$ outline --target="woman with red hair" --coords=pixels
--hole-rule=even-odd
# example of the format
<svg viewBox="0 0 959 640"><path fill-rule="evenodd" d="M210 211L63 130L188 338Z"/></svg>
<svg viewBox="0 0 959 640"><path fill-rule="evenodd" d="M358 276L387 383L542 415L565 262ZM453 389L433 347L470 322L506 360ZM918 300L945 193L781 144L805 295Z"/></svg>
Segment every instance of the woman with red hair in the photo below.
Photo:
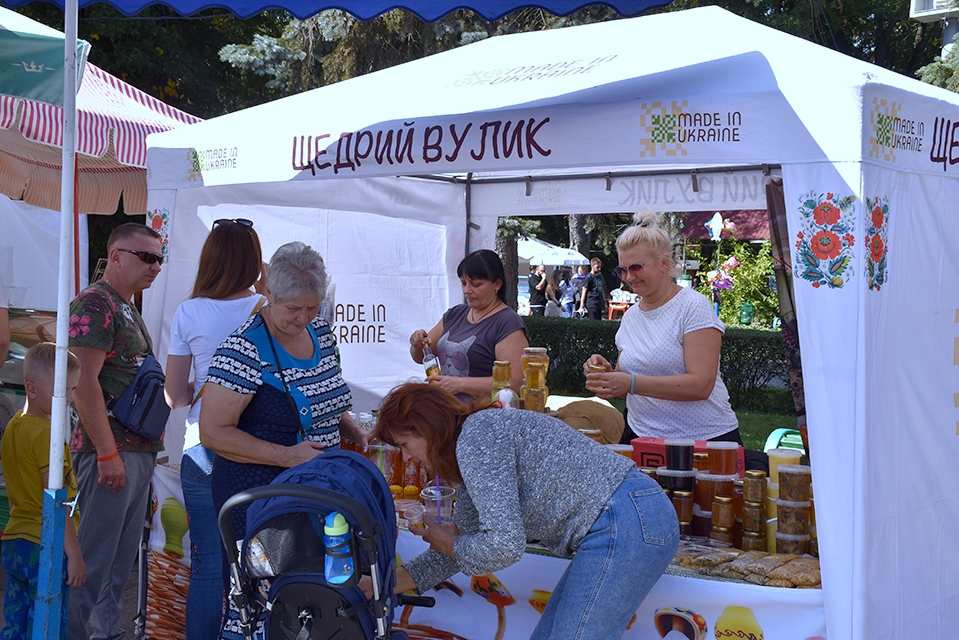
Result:
<svg viewBox="0 0 959 640"><path fill-rule="evenodd" d="M519 561L531 539L572 561L554 591L532 636L533 640L569 638L618 638L675 553L679 535L675 510L657 483L639 471L630 460L612 452L557 419L535 412L498 408L485 399L466 405L437 385L413 382L394 389L381 406L376 436L458 486L453 522L439 524L427 514L424 538L432 548L397 569L397 594L414 588L420 594L458 572L479 575L498 571Z"/></svg>

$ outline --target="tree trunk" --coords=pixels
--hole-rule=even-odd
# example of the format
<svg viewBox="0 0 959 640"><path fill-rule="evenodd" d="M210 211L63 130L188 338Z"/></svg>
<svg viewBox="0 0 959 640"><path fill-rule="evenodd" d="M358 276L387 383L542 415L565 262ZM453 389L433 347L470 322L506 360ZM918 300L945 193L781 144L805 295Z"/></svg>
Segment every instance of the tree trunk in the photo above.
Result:
<svg viewBox="0 0 959 640"><path fill-rule="evenodd" d="M518 259L517 234L500 229L496 239L496 251L503 263L506 279L504 284L507 304L515 311L518 307L517 275Z"/></svg>
<svg viewBox="0 0 959 640"><path fill-rule="evenodd" d="M586 214L571 214L569 217L569 234L570 248L580 253L589 259L590 256L590 235L586 228L586 224L587 218Z"/></svg>

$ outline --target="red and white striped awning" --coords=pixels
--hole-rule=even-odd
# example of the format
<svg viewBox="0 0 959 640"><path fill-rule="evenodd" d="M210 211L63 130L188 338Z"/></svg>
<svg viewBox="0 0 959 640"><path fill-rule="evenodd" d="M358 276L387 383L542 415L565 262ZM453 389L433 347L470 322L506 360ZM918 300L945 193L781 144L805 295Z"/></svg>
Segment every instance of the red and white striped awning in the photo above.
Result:
<svg viewBox="0 0 959 640"><path fill-rule="evenodd" d="M77 99L78 113L77 161L81 177L77 197L80 213L115 213L122 192L125 212L129 214L145 213L147 206L146 170L146 136L202 120L170 106L88 63ZM33 205L55 210L60 209L60 172L62 140L62 109L52 105L0 94L0 192L14 199L21 199Z"/></svg>

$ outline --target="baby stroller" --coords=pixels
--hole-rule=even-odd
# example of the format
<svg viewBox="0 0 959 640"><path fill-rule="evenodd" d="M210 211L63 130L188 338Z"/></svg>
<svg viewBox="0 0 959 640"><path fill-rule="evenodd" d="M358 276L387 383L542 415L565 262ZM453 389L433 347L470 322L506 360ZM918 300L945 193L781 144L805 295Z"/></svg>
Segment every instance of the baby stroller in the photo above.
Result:
<svg viewBox="0 0 959 640"><path fill-rule="evenodd" d="M370 638L408 640L404 632L391 633L392 613L399 604L433 606L433 597L394 596L396 523L391 492L380 471L369 460L353 452L331 451L280 474L272 484L237 493L224 504L217 522L227 553L231 576L230 597L240 613L241 628L245 637L251 640L258 625L262 623L265 640L365 640ZM322 527L327 514L338 510L350 524L354 577L342 584L329 584L324 575L325 546ZM248 503L246 533L238 551L230 516L232 510ZM363 574L371 576L373 596L369 601L356 583Z"/></svg>

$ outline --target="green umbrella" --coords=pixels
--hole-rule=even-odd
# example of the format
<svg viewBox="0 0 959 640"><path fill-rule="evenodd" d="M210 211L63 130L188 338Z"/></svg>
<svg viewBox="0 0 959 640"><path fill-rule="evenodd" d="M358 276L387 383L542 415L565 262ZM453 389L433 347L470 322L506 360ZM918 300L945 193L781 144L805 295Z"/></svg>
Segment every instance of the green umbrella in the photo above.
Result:
<svg viewBox="0 0 959 640"><path fill-rule="evenodd" d="M22 97L63 107L64 79L63 75L64 57L64 34L0 6L0 94ZM78 88L90 45L83 41L78 41L77 52Z"/></svg>

